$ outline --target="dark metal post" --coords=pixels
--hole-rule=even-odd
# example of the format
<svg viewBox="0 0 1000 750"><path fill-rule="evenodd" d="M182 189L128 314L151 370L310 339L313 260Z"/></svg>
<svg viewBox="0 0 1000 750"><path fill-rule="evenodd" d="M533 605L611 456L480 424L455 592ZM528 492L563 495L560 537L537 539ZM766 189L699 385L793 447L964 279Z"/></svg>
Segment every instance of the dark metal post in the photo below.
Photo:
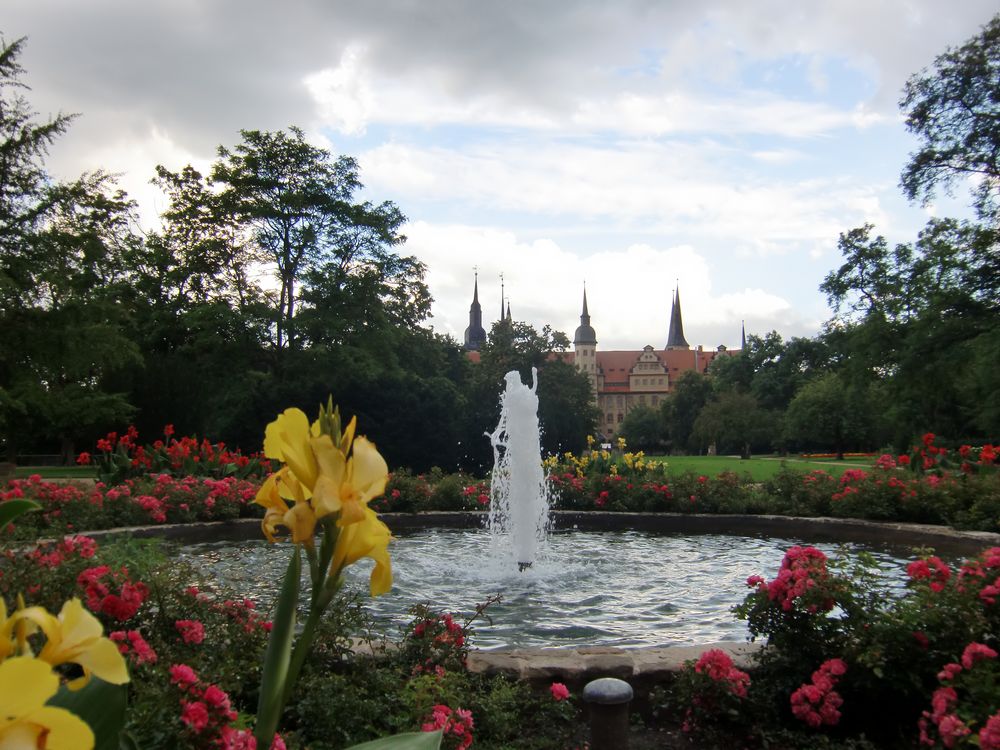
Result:
<svg viewBox="0 0 1000 750"><path fill-rule="evenodd" d="M633 689L627 682L614 678L601 678L590 682L584 688L583 699L589 706L591 734L591 750L627 750L629 745L629 704L633 697Z"/></svg>

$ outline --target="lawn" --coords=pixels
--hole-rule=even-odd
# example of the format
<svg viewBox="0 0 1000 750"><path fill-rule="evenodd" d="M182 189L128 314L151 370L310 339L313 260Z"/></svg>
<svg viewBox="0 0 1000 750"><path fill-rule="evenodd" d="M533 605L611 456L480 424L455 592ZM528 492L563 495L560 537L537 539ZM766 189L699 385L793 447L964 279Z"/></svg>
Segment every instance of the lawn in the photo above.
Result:
<svg viewBox="0 0 1000 750"><path fill-rule="evenodd" d="M713 477L722 472L731 471L741 475L749 473L754 481L765 481L780 471L783 465L805 473L815 470L822 470L834 476L840 476L845 470L853 468L871 468L874 460L870 458L847 459L840 461L833 459L818 459L808 460L796 457L759 457L743 460L735 456L648 456L647 459L666 462L671 474L682 474L689 471Z"/></svg>
<svg viewBox="0 0 1000 750"><path fill-rule="evenodd" d="M93 479L96 475L95 467L84 466L17 466L14 472L14 478L22 479L36 474L45 479Z"/></svg>

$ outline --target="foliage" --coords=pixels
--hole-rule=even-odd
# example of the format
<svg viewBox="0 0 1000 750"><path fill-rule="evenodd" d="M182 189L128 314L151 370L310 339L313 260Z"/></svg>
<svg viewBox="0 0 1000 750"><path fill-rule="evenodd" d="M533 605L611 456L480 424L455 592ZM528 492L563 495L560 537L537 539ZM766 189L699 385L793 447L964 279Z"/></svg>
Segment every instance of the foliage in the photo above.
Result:
<svg viewBox="0 0 1000 750"><path fill-rule="evenodd" d="M628 444L644 451L652 451L662 447L664 440L664 427L660 411L647 406L641 405L629 410L618 430L618 434L626 440Z"/></svg>
<svg viewBox="0 0 1000 750"><path fill-rule="evenodd" d="M1000 105L1000 94L994 84L1000 75L1000 14L992 18L977 35L956 49L949 49L935 59L932 70L922 70L907 81L900 104L906 118L906 128L920 139L920 147L910 158L902 174L901 185L907 197L928 204L939 187L949 190L958 183L972 185L975 207L983 219L996 226L999 218L1000 172L1000 141L996 125L996 113Z"/></svg>
<svg viewBox="0 0 1000 750"><path fill-rule="evenodd" d="M829 559L816 549L795 547L789 550L776 577L770 581L756 575L747 580L751 592L735 612L746 621L752 638L766 638L766 647L759 653L751 690L757 692L754 711L770 705L769 714L755 717L762 726L771 721L818 731L832 725L838 733L867 736L882 746L913 742L929 694L934 693L932 712L924 711L919 732L947 733L960 725L943 719L955 712L958 694L935 690L938 680L949 682L980 659L992 659L989 644L995 644L999 611L995 606L1000 584L1000 548L990 549L954 569L939 558L927 553L907 566L908 583L904 591L889 588L870 555ZM969 680L960 723L986 732L990 717L1000 709L993 664L963 678Z"/></svg>
<svg viewBox="0 0 1000 750"><path fill-rule="evenodd" d="M701 410L693 426L692 439L704 448L715 446L719 452L737 452L743 458L749 458L753 448L769 447L778 432L776 415L760 407L755 398L747 393L733 391L722 393Z"/></svg>

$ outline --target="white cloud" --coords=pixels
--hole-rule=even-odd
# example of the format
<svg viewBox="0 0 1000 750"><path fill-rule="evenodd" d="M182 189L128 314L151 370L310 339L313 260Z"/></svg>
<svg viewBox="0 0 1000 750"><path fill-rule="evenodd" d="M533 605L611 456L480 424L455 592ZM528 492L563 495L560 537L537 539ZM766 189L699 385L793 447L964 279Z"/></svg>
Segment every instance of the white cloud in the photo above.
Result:
<svg viewBox="0 0 1000 750"><path fill-rule="evenodd" d="M790 326L801 335L804 322L787 300L759 288L719 294L712 287L710 262L688 245L660 248L642 244L611 248L582 258L547 238L525 240L514 233L489 227L433 225L417 221L407 226L408 251L429 265L427 281L435 299L432 322L436 329L460 340L468 323L474 265L479 268L479 293L486 328L500 316L500 273L515 319L529 322L539 329L547 323L571 337L579 321L584 282L587 290L589 311L603 349L630 349L649 344L659 348L665 345L673 288L679 283L687 338L693 344L738 346L740 321L745 319L757 329Z"/></svg>

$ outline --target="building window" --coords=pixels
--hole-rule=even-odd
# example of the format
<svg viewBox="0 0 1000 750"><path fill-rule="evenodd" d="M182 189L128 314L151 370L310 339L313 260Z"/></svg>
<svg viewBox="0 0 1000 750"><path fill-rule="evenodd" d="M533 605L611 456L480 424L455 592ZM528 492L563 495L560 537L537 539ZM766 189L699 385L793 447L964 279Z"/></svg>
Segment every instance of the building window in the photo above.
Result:
<svg viewBox="0 0 1000 750"><path fill-rule="evenodd" d="M652 401L652 405L656 406L659 402L658 396L654 395L651 397Z"/></svg>
<svg viewBox="0 0 1000 750"><path fill-rule="evenodd" d="M617 421L619 424L623 422L623 415L622 413L618 413L617 417Z"/></svg>
<svg viewBox="0 0 1000 750"><path fill-rule="evenodd" d="M606 416L606 422L610 424L613 423L613 414L611 413L607 413Z"/></svg>

